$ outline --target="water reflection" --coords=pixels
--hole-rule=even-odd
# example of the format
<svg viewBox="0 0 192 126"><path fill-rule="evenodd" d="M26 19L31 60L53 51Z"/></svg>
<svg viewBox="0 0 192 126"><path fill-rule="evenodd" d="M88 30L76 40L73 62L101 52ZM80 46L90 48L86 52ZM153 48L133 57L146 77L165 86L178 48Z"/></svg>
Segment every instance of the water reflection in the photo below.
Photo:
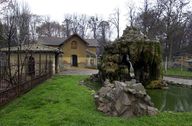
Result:
<svg viewBox="0 0 192 126"><path fill-rule="evenodd" d="M156 107L161 111L168 111L183 112L187 112L192 111L192 89L188 88L179 87L173 86L169 86L169 89L167 90L149 90L147 91Z"/></svg>

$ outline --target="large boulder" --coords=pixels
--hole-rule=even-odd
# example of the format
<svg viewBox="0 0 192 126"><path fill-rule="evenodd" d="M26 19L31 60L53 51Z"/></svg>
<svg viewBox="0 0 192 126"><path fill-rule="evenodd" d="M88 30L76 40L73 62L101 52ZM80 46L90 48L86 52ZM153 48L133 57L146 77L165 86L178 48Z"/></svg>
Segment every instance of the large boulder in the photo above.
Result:
<svg viewBox="0 0 192 126"><path fill-rule="evenodd" d="M114 81L114 83L111 83L107 80L104 85L95 95L95 99L96 105L98 110L108 115L113 116L130 117L146 115L156 115L158 112L158 110L156 109L151 101L151 100L150 96L148 96L144 87L141 83L136 83L136 81L134 80L124 82Z"/></svg>

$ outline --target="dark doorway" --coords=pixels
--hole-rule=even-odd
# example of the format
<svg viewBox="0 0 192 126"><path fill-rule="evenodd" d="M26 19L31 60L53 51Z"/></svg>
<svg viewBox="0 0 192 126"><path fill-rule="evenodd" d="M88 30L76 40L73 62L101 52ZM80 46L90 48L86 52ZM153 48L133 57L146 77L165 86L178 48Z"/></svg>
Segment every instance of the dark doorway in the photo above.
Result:
<svg viewBox="0 0 192 126"><path fill-rule="evenodd" d="M28 60L28 74L31 75L35 75L35 60L31 55Z"/></svg>
<svg viewBox="0 0 192 126"><path fill-rule="evenodd" d="M78 60L77 55L72 55L72 66L76 66L77 68L78 64Z"/></svg>

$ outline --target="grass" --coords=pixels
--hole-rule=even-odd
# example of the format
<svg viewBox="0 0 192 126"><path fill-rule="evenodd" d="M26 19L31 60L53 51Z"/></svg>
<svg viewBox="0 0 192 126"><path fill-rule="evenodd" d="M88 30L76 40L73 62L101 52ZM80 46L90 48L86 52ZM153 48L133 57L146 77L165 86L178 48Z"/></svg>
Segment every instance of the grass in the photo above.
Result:
<svg viewBox="0 0 192 126"><path fill-rule="evenodd" d="M169 68L166 73L163 73L168 76L173 76L187 78L192 78L192 72L186 70L182 70L178 68Z"/></svg>
<svg viewBox="0 0 192 126"><path fill-rule="evenodd" d="M91 81L90 78L86 78L88 79L85 79L83 85L85 86L91 90L98 91L102 86L103 85L99 82L98 81L96 82Z"/></svg>
<svg viewBox="0 0 192 126"><path fill-rule="evenodd" d="M178 113L164 112L152 117L148 116L141 117L128 119L115 117L108 117L101 113L97 111L93 100L92 91L85 87L79 85L79 81L86 78L88 76L55 76L37 87L26 94L15 100L5 107L0 110L0 126L188 126L192 125L192 113Z"/></svg>

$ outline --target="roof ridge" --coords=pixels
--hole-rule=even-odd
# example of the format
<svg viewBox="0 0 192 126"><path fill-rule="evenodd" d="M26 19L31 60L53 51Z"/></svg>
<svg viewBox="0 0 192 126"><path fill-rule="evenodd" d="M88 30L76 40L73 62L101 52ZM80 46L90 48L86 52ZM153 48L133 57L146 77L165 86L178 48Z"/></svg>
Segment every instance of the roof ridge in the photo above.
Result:
<svg viewBox="0 0 192 126"><path fill-rule="evenodd" d="M74 34L70 36L66 38L67 37L57 37L53 36L49 37L47 35L47 37L45 36L37 38L40 40L38 40L39 42L40 43L44 45L51 46L59 46L63 45L63 44L74 36L77 36L78 37L90 47L98 47L98 40L96 39L85 39L78 35L78 34Z"/></svg>

